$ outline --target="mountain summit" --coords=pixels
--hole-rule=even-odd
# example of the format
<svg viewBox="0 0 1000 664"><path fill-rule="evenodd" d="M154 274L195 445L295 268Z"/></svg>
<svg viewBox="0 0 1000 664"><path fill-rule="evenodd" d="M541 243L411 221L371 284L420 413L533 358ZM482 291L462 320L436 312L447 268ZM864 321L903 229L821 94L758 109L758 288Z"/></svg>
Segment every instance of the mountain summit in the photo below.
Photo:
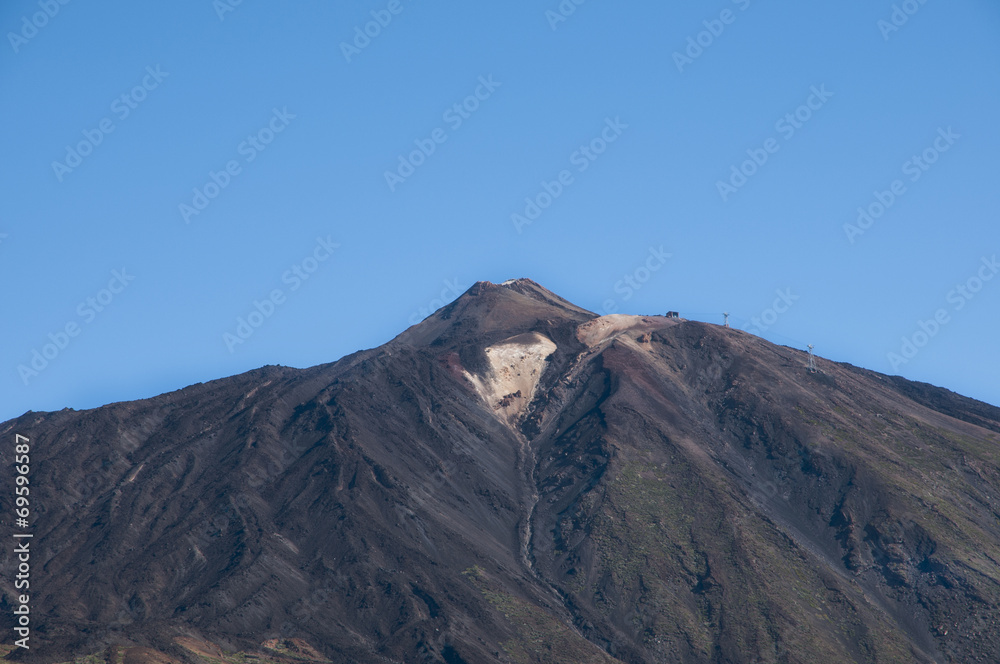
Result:
<svg viewBox="0 0 1000 664"><path fill-rule="evenodd" d="M187 662L526 663L766 663L999 662L1000 647L1000 409L934 387L823 360L810 373L805 352L775 345L740 330L661 316L596 315L523 278L499 284L479 282L453 302L381 347L307 370L269 367L148 399L84 411L32 412L0 425L5 440L20 434L32 440L32 651L17 649L7 658L55 662L93 654L108 664ZM3 547L3 629L13 635L17 555ZM13 514L13 490L0 494L2 513ZM13 466L13 445L4 445L0 461Z"/></svg>

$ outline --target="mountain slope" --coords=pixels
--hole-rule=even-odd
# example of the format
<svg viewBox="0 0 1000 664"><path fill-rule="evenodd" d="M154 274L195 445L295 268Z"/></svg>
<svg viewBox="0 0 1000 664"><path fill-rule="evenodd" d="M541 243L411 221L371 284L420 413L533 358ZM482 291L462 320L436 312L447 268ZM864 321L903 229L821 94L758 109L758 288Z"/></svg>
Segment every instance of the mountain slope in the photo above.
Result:
<svg viewBox="0 0 1000 664"><path fill-rule="evenodd" d="M80 412L30 413L0 426L2 436L27 435L33 442L34 553L32 587L38 648L7 656L57 662L119 646L180 661L243 661L246 656L327 659L336 662L994 662L1000 659L1000 410L932 387L820 360L820 373L806 371L805 355L736 330L664 317L595 316L525 279L497 285L484 282L384 346L307 370L271 367L149 399ZM6 607L13 605L13 554L0 553ZM12 446L4 446L0 461L12 465ZM11 514L12 496L2 495L0 509Z"/></svg>

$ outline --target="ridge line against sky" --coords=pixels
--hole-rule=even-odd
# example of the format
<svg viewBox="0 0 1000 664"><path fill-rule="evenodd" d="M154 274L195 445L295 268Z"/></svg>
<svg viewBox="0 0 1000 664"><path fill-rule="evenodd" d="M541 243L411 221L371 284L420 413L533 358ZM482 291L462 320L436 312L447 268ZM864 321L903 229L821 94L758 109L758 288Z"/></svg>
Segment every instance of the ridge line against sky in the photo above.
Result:
<svg viewBox="0 0 1000 664"><path fill-rule="evenodd" d="M269 364L307 367L380 345L478 281L526 277L596 313L656 314L672 310L718 324L727 310L735 326L788 346L812 343L822 357L931 383L998 405L1000 255L1000 159L1000 7L985 0L855 2L778 7L753 0L725 0L692 6L559 2L443 6L393 0L337 5L312 0L281 7L228 0L186 0L166 6L18 0L0 7L0 113L11 130L0 135L6 193L0 213L0 258L7 316L0 330L0 421L30 410L81 408L146 397Z"/></svg>

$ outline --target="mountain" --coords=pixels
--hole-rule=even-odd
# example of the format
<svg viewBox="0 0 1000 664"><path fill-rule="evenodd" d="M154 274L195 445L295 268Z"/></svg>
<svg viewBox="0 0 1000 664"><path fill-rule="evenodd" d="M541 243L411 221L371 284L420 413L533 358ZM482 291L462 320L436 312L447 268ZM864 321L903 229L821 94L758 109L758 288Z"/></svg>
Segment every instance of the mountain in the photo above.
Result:
<svg viewBox="0 0 1000 664"><path fill-rule="evenodd" d="M31 412L0 425L0 463L13 468L16 433L31 440L31 647L7 653L9 660L122 664L316 662L697 663L1000 662L1000 409L937 388L819 359L817 372L808 371L806 354L731 328L661 316L597 316L524 279L497 284L483 282L386 345L306 370L272 366L148 399L85 411ZM9 650L14 641L17 554L2 546L0 624ZM15 508L12 483L5 483L0 509L8 534Z"/></svg>

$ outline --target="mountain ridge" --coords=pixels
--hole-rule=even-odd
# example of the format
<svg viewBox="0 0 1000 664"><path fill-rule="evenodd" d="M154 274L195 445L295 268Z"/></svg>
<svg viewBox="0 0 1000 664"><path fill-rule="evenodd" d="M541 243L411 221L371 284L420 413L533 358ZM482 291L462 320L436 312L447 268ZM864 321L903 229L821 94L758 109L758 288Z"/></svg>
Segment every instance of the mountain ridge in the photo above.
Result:
<svg viewBox="0 0 1000 664"><path fill-rule="evenodd" d="M38 441L32 485L38 490L39 627L49 651L7 656L52 662L118 647L144 648L179 661L207 661L176 639L214 643L228 663L239 653L316 652L332 661L683 662L995 661L1000 655L996 629L1000 591L1000 409L943 390L820 359L818 373L807 371L807 354L725 327L659 316L601 316L573 305L528 279L482 283L387 343L310 369L267 367L146 399L84 411L30 412L0 426ZM5 551L0 567L11 570L12 557Z"/></svg>

